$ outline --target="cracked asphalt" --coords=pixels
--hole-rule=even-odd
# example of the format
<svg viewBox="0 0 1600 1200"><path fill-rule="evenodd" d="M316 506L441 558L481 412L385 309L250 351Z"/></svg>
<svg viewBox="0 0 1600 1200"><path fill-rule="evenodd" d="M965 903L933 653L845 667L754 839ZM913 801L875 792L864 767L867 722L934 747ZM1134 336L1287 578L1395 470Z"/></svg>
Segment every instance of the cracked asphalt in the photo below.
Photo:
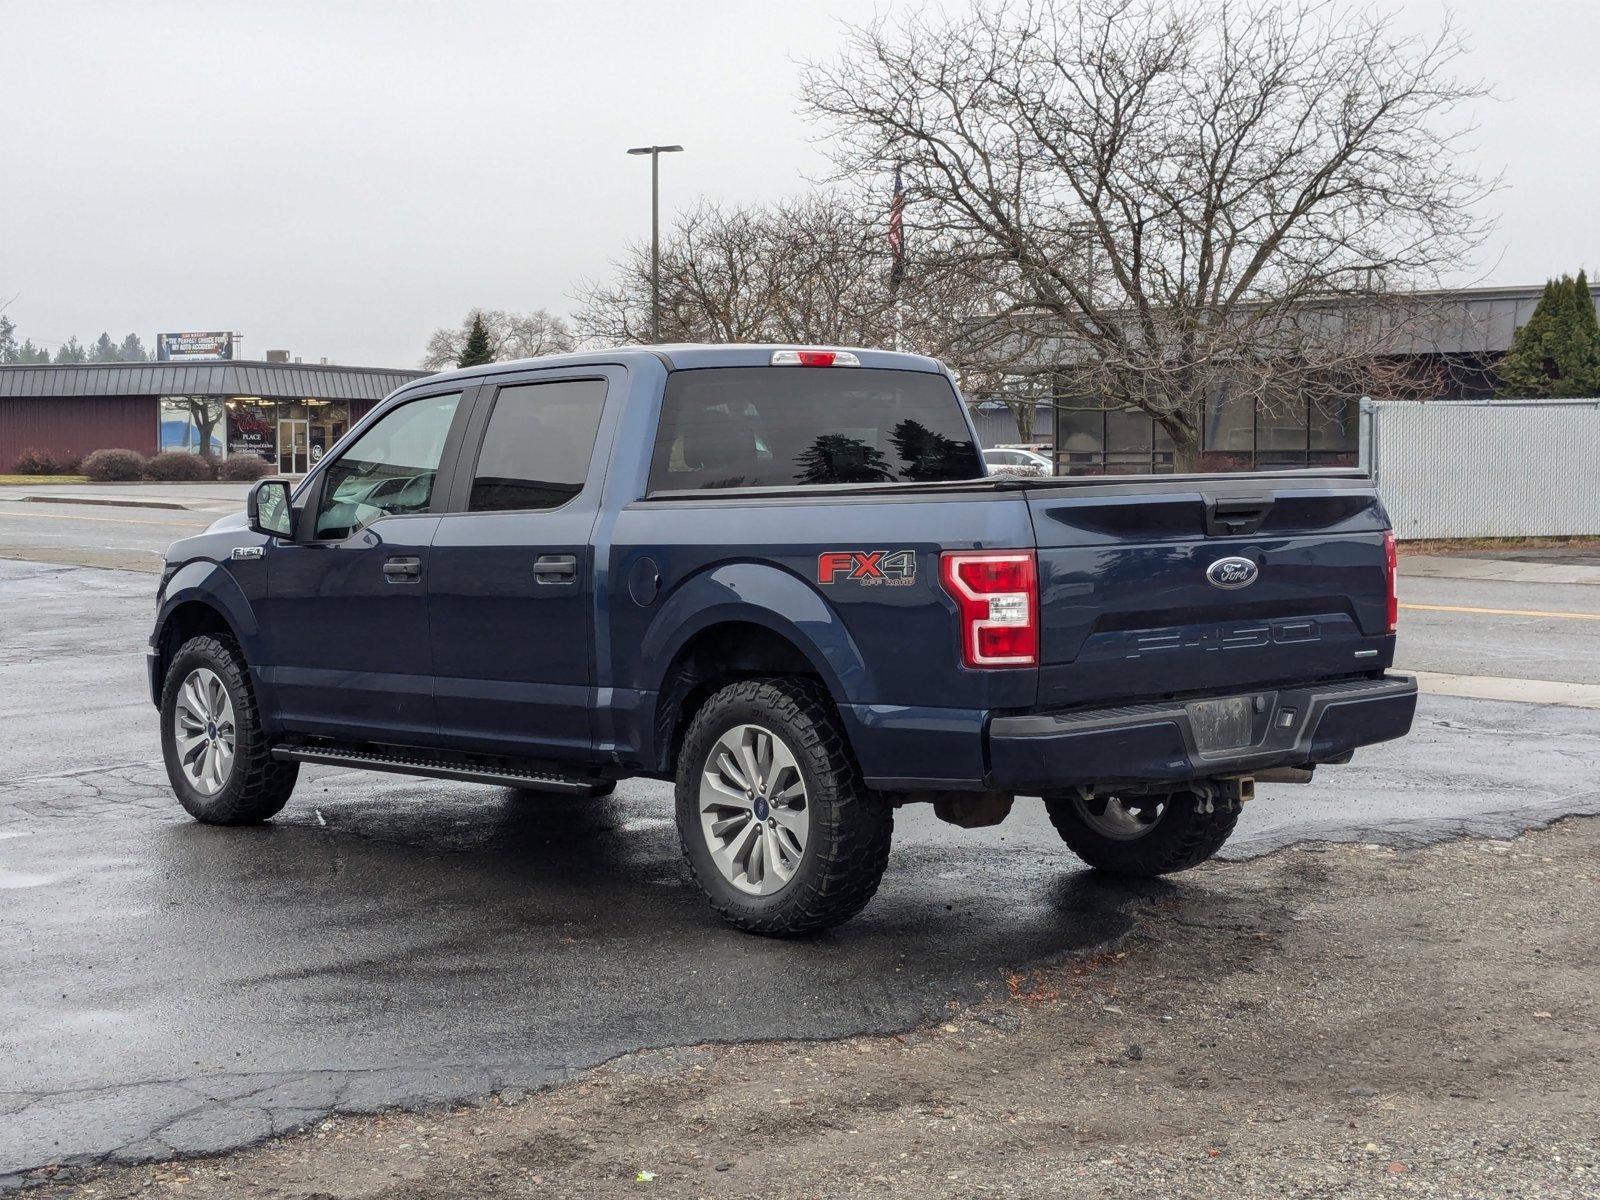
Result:
<svg viewBox="0 0 1600 1200"><path fill-rule="evenodd" d="M227 1150L335 1113L422 1106L551 1084L639 1048L901 1031L1003 991L1007 973L1044 967L1112 940L1128 927L1130 894L1083 871L1028 801L1000 828L965 832L939 824L925 809L902 810L885 887L863 917L814 941L774 943L729 932L711 917L681 874L665 784L630 782L604 802L525 797L494 789L320 769L306 770L293 802L269 828L227 831L192 824L170 797L158 760L153 712L143 694L142 659L154 582L144 574L0 560L0 913L0 1181L18 1182L41 1165L130 1161ZM1600 710L1426 696L1412 738L1371 750L1307 788L1264 788L1224 856L1252 857L1308 838L1412 846L1468 833L1503 837L1569 813L1600 813Z"/></svg>

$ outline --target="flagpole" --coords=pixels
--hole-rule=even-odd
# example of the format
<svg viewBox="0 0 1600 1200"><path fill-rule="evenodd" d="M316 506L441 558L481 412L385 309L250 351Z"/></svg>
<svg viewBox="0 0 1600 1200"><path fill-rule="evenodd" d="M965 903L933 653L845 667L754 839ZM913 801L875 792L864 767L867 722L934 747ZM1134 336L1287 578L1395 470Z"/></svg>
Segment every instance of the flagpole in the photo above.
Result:
<svg viewBox="0 0 1600 1200"><path fill-rule="evenodd" d="M903 327L903 313L900 290L905 271L905 252L903 218L905 199L901 164L896 164L890 212L888 238L892 255L890 278L891 300L891 328L892 348L896 353L902 349Z"/></svg>

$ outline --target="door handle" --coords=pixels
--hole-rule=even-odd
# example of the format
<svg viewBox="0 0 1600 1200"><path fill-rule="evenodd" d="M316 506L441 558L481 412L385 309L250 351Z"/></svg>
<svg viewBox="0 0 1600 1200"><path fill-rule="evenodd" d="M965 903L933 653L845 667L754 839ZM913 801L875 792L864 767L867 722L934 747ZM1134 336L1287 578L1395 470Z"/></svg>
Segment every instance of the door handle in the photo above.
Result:
<svg viewBox="0 0 1600 1200"><path fill-rule="evenodd" d="M422 570L421 560L417 557L392 557L384 562L382 570L387 581L394 583L414 582L420 579Z"/></svg>
<svg viewBox="0 0 1600 1200"><path fill-rule="evenodd" d="M552 584L574 582L578 576L576 555L541 555L534 561L533 570L536 582L540 584Z"/></svg>

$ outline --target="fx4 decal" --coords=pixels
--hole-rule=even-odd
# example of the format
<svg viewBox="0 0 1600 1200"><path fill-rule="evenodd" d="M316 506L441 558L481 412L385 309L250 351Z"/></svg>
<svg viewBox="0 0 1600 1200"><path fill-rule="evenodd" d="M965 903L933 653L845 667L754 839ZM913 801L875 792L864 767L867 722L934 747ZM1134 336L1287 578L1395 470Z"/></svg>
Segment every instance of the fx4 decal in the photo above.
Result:
<svg viewBox="0 0 1600 1200"><path fill-rule="evenodd" d="M831 551L820 554L818 558L817 579L820 584L829 585L842 581L859 583L864 585L907 586L914 584L916 576L916 554L911 549L897 550Z"/></svg>

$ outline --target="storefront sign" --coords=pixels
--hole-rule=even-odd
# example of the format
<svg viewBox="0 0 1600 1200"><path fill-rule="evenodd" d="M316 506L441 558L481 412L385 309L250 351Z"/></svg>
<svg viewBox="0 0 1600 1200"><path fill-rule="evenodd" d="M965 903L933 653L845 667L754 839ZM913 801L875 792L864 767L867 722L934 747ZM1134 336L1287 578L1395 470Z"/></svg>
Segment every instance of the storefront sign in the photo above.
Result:
<svg viewBox="0 0 1600 1200"><path fill-rule="evenodd" d="M271 421L253 408L230 405L227 425L228 455L253 454L271 462L275 460L276 453L275 430Z"/></svg>
<svg viewBox="0 0 1600 1200"><path fill-rule="evenodd" d="M230 332L184 332L180 333L162 333L157 335L157 361L206 361L229 360L233 359L234 335Z"/></svg>

